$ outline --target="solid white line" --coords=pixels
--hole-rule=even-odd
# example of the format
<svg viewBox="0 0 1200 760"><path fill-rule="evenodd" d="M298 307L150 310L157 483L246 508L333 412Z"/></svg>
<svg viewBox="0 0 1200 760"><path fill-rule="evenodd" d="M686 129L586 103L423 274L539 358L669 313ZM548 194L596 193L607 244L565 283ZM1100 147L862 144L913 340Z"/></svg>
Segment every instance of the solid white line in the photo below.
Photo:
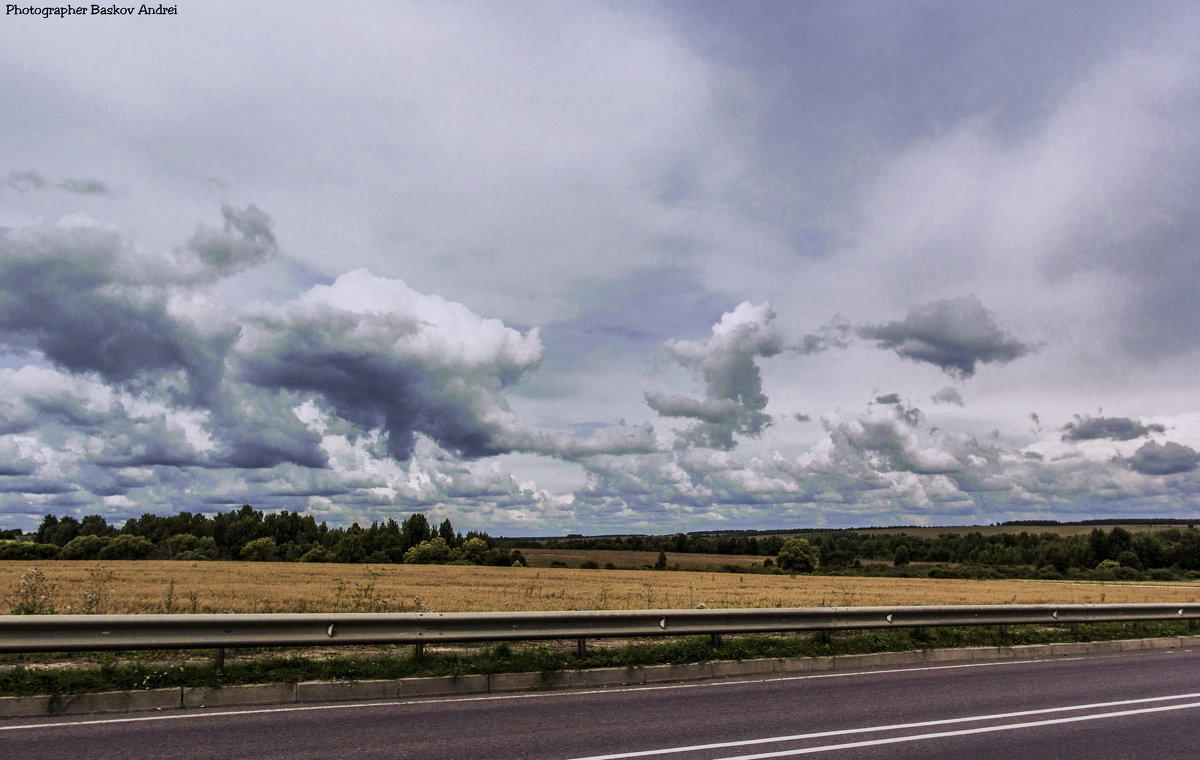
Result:
<svg viewBox="0 0 1200 760"><path fill-rule="evenodd" d="M824 738L828 737L902 730L1035 716L1056 713L1099 709L1177 700L1200 698L1200 693L1184 694L1056 707L1032 710L908 723L835 730L794 735L686 746L573 758L570 760L616 760L670 754ZM1058 722L1069 722L1078 718L1064 718L1045 722L1011 725L1016 728L1022 725L1040 725ZM990 730L985 728L944 734L948 736ZM1149 711L1167 709L1176 709L1176 706L1145 709ZM752 757L770 757L783 755L765 754ZM1185 707L1200 706L1198 702L1180 706ZM1112 713L1098 716L1119 715L1126 713ZM725 760L741 760L741 758L729 758Z"/></svg>
<svg viewBox="0 0 1200 760"><path fill-rule="evenodd" d="M919 741L1046 726L1179 710L1195 708L1200 707L1200 702L1155 707L1029 722L944 732L887 738L766 753L726 757L719 760L765 760L769 758L787 757L858 748Z"/></svg>

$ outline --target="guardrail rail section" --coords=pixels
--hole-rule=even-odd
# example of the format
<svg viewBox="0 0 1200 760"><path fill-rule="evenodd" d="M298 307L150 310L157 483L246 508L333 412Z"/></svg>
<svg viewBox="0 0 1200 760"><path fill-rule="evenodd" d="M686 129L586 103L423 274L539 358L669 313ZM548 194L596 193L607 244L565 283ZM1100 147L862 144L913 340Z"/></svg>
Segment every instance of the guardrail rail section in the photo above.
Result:
<svg viewBox="0 0 1200 760"><path fill-rule="evenodd" d="M425 644L577 639L581 653L588 638L630 638L707 634L715 637L743 633L879 629L893 627L952 627L987 625L1062 624L1125 621L1200 620L1200 604L1014 605L637 610L447 613L171 614L123 615L0 615L0 652L15 653L157 649L182 649L371 644L416 644L419 653Z"/></svg>

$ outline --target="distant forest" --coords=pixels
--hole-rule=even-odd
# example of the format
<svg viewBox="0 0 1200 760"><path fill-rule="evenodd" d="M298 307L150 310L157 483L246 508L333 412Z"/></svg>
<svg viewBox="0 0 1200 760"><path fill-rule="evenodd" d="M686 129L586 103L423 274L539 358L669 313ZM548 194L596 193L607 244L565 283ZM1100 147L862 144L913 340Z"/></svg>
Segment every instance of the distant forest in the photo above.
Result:
<svg viewBox="0 0 1200 760"><path fill-rule="evenodd" d="M544 547L577 550L624 550L777 556L786 536L803 538L819 550L820 573L877 574L941 577L996 578L1035 577L1047 579L1078 578L1171 580L1200 573L1200 533L1185 522L1158 521L1144 524L1164 525L1163 531L1133 533L1117 525L1106 531L1097 526L1089 533L1073 535L1025 530L1030 524L1012 524L1013 532L984 534L980 532L949 532L930 537L905 534L904 528L863 530L800 530L751 535L746 532L687 534L664 536L620 536L506 540L507 545L523 548ZM1104 525L1112 523L1094 521L1081 524ZM1059 523L1043 522L1037 525L1047 527Z"/></svg>
<svg viewBox="0 0 1200 760"><path fill-rule="evenodd" d="M31 540L18 540L19 531L0 531L0 554L0 559L122 560L161 559L194 561L221 560L365 563L449 563L498 565L525 564L521 554L499 546L488 534L480 532L456 533L449 519L434 527L423 514L414 514L400 523L392 519L363 528L356 523L346 528L332 528L310 516L291 512L263 513L246 504L239 509L210 517L186 512L164 517L148 514L126 521L119 530L95 514L83 518L46 516Z"/></svg>

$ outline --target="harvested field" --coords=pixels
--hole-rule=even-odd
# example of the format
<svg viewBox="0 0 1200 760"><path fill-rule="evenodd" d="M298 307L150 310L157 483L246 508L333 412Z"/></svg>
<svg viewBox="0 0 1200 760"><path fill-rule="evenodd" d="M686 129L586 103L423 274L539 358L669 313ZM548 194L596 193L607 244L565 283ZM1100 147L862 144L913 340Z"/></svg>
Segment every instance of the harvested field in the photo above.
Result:
<svg viewBox="0 0 1200 760"><path fill-rule="evenodd" d="M1065 537L1080 535L1087 535L1098 528L1106 533L1111 532L1115 527L1119 527L1131 533L1149 533L1165 531L1173 529L1186 529L1187 525L1134 523L1126 523L1118 525L1071 524L1055 525L1034 525L1028 526L1014 525L962 526L911 526L895 528L876 528L852 529L851 532L867 535L907 535L920 538L935 538L943 534L960 535L978 533L984 536L1003 535L1017 535L1023 532L1032 535L1047 533Z"/></svg>
<svg viewBox="0 0 1200 760"><path fill-rule="evenodd" d="M99 612L104 613L316 612L325 611L471 611L693 608L702 603L711 608L971 604L1194 602L1200 599L1200 584L957 580L732 574L727 573L456 566L216 562L206 563L155 561L125 562L0 562L0 613L9 612L10 598L17 598L22 575L35 566L54 587L48 591L57 613Z"/></svg>
<svg viewBox="0 0 1200 760"><path fill-rule="evenodd" d="M617 568L628 569L640 569L646 567L653 567L658 557L658 552L649 551L595 550L578 550L549 548L519 549L526 558L530 567L550 567L552 562L561 562L572 568L578 568L584 561L592 561L604 568L609 562ZM719 570L725 565L747 567L756 564L760 565L770 557L755 555L681 553L666 552L668 568L677 565L683 570Z"/></svg>

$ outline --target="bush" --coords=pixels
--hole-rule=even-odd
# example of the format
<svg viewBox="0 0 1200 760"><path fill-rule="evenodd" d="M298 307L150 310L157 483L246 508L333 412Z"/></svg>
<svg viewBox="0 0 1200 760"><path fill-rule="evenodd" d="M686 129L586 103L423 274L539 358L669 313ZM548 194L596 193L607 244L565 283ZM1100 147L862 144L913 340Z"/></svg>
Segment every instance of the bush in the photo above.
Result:
<svg viewBox="0 0 1200 760"><path fill-rule="evenodd" d="M406 551L403 560L405 564L437 564L446 562L449 558L450 548L446 541L438 535L430 540L422 541Z"/></svg>
<svg viewBox="0 0 1200 760"><path fill-rule="evenodd" d="M276 561L278 558L278 552L275 540L271 536L252 540L244 544L239 553L239 558L248 561Z"/></svg>
<svg viewBox="0 0 1200 760"><path fill-rule="evenodd" d="M216 560L219 553L215 540L210 536L198 537L188 532L171 536L164 541L164 547L169 557L176 560Z"/></svg>
<svg viewBox="0 0 1200 760"><path fill-rule="evenodd" d="M100 550L97 558L104 560L139 560L148 558L155 550L155 546L150 540L143 537L126 534L118 536Z"/></svg>
<svg viewBox="0 0 1200 760"><path fill-rule="evenodd" d="M321 546L316 546L303 554L299 559L300 562L325 562L327 558L325 550Z"/></svg>
<svg viewBox="0 0 1200 760"><path fill-rule="evenodd" d="M599 569L598 563L592 560L587 560L580 564L580 569Z"/></svg>
<svg viewBox="0 0 1200 760"><path fill-rule="evenodd" d="M55 559L59 554L59 547L53 544L37 543L15 540L9 541L0 541L0 560L34 560Z"/></svg>
<svg viewBox="0 0 1200 760"><path fill-rule="evenodd" d="M93 560L98 558L101 551L114 540L110 538L93 535L82 535L71 540L62 548L59 554L59 559L68 560Z"/></svg>

